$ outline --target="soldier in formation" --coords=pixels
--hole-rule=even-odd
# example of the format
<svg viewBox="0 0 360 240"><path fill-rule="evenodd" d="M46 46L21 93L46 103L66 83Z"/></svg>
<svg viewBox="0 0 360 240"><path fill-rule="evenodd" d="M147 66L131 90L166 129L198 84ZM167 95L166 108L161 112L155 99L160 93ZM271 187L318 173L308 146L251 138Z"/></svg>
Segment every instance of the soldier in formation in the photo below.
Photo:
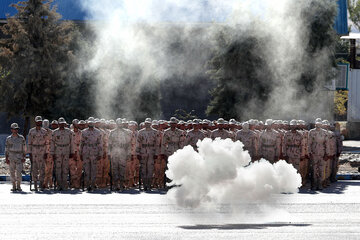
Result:
<svg viewBox="0 0 360 240"><path fill-rule="evenodd" d="M36 127L30 130L28 137L28 151L32 164L32 174L35 190L49 188L55 183L58 190L66 190L69 186L74 189L82 188L90 191L97 188L108 188L110 184L117 190L122 190L126 188L138 187L146 191L156 188L165 188L166 178L165 174L168 158L178 150L190 145L197 152L197 142L205 138L218 139L229 139L242 142L252 161L264 159L274 163L282 159L293 165L302 178L303 187L309 184L312 190L320 190L336 180L339 159L342 149L342 137L337 129L326 120L316 119L314 129L309 130L309 126L302 120L281 121L269 119L264 123L253 118L241 124L234 119L226 122L222 117L215 121L196 119L186 121L179 121L175 117L171 117L170 121L146 119L141 123L119 118L115 120L96 119L91 117L86 120L73 120L70 131L64 118L51 122L51 129L48 120L42 121L42 116L36 116L35 121ZM20 189L21 175L16 170L20 169L25 155L25 143L22 147L22 136L17 134L18 125L12 124L12 134L7 141L7 161L12 167L13 190Z"/></svg>

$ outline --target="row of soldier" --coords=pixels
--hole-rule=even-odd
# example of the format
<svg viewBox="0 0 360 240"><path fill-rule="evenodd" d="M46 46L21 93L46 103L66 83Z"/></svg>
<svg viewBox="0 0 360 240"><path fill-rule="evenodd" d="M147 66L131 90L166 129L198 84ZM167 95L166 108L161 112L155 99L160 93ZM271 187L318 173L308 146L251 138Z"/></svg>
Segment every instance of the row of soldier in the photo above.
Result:
<svg viewBox="0 0 360 240"><path fill-rule="evenodd" d="M289 122L267 120L265 125L255 119L241 124L232 119L228 122L221 118L213 122L197 119L187 122L179 121L173 117L168 121L153 121L148 118L140 126L140 131L135 121L128 121L121 119L107 121L90 117L87 121L73 119L70 130L64 118L50 122L38 116L34 119L36 126L29 131L27 151L31 161L31 174L35 190L50 188L54 187L59 190L65 190L69 187L77 189L82 187L88 190L113 186L116 190L120 190L138 185L146 190L165 187L165 173L168 157L183 146L190 145L196 150L196 142L205 138L230 138L235 141L240 140L244 145L244 149L248 151L253 161L264 158L273 163L281 159L285 159L295 167L301 175L304 184L309 181L313 189L321 189L335 179L338 165L338 158L341 152L341 135L330 130L330 125L328 121L316 120L315 129L308 131L305 122L293 120ZM25 140L20 134L17 138L12 135L7 138L6 151L6 158L10 166L11 177L13 184L13 190L20 190L22 161L24 161L26 152ZM12 126L12 132L17 132L18 126L15 122ZM11 163L10 158L15 159L17 164Z"/></svg>

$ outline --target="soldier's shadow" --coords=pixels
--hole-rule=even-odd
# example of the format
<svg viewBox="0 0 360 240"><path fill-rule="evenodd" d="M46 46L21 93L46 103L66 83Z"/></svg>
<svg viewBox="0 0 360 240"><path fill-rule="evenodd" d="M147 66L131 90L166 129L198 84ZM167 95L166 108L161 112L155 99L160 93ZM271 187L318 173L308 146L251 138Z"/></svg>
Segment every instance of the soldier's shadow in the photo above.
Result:
<svg viewBox="0 0 360 240"><path fill-rule="evenodd" d="M77 189L74 189L62 191L54 190L52 189L48 190L47 188L47 190L35 192L36 191L32 191L33 193L42 195L46 195L61 194L75 195L80 194L83 192Z"/></svg>
<svg viewBox="0 0 360 240"><path fill-rule="evenodd" d="M301 194L317 194L321 193L330 194L344 194L344 191L350 186L360 186L360 182L359 181L345 180L341 180L343 181L338 181L334 183L332 183L329 187L325 188L322 190L314 191L307 189L300 189L299 192Z"/></svg>
<svg viewBox="0 0 360 240"><path fill-rule="evenodd" d="M290 227L307 227L312 225L310 224L305 224L285 223L268 223L264 224L231 224L215 225L217 224L205 225L201 224L189 226L180 226L178 227L187 230L231 230L252 229L267 229L271 228Z"/></svg>

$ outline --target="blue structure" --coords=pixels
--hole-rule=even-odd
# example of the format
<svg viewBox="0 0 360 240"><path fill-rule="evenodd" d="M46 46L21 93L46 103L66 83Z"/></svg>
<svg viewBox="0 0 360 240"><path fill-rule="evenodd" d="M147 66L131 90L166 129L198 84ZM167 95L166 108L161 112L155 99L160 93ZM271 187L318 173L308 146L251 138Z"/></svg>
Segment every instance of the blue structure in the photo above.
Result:
<svg viewBox="0 0 360 240"><path fill-rule="evenodd" d="M335 26L334 27L338 35L348 35L349 31L348 30L348 24L347 5L347 0L338 0L338 15L335 22Z"/></svg>
<svg viewBox="0 0 360 240"><path fill-rule="evenodd" d="M86 16L86 12L82 9L81 4L81 0L55 0L54 3L57 7L58 8L57 12L59 12L62 16L64 20L83 21L85 20ZM15 14L17 12L16 9L10 6L11 4L19 2L19 0L0 0L0 20L2 20L6 19L6 15L8 14L11 16Z"/></svg>

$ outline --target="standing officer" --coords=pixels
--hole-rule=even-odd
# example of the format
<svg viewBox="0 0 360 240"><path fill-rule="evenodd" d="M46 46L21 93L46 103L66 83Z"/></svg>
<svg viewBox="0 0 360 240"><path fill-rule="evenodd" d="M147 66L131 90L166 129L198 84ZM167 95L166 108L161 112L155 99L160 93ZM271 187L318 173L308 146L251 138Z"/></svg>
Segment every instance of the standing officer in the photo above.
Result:
<svg viewBox="0 0 360 240"><path fill-rule="evenodd" d="M111 162L111 167L113 184L116 190L123 190L124 185L126 165L129 160L130 162L131 156L131 148L132 132L129 130L124 128L125 121L119 118L116 120L117 128L111 132L109 138L108 151L108 155Z"/></svg>
<svg viewBox="0 0 360 240"><path fill-rule="evenodd" d="M51 142L52 136L53 131L49 128L49 120L45 119L43 121L43 127L46 131L47 132L46 137L46 149L47 157L45 161L45 169L44 186L42 187L47 188L52 188L53 183L52 179L53 173L53 165L54 165L53 161L52 156L50 153Z"/></svg>
<svg viewBox="0 0 360 240"><path fill-rule="evenodd" d="M248 122L244 122L242 126L243 128L237 132L236 136L236 140L237 140L241 141L244 145L244 150L247 150L253 162L254 161L258 159L258 137L257 133L249 129L249 124Z"/></svg>
<svg viewBox="0 0 360 240"><path fill-rule="evenodd" d="M138 134L137 143L137 150L138 158L140 161L141 173L141 177L145 191L151 190L152 176L153 178L154 162L157 157L159 153L159 142L158 131L151 127L152 122L150 118L146 118L144 125L145 125L145 128L140 130ZM140 183L139 186L140 189Z"/></svg>
<svg viewBox="0 0 360 240"><path fill-rule="evenodd" d="M36 127L30 129L28 136L28 151L30 159L32 166L32 180L34 184L35 191L38 191L38 181L40 181L40 187L42 191L44 189L45 169L45 163L47 158L46 145L48 136L48 132L42 127L42 116L36 116L35 121Z"/></svg>
<svg viewBox="0 0 360 240"><path fill-rule="evenodd" d="M21 174L23 168L23 164L25 161L26 148L25 143L25 138L21 135L18 134L19 127L17 123L11 123L11 130L12 134L7 137L5 145L5 156L6 162L10 167L10 173L11 181L13 186L12 191L22 191L21 186L22 175Z"/></svg>
<svg viewBox="0 0 360 240"><path fill-rule="evenodd" d="M273 120L271 119L267 119L265 125L266 125L266 129L261 133L259 143L259 147L260 155L271 163L274 163L278 161L280 156L281 150L281 140L279 137L279 133L273 129Z"/></svg>
<svg viewBox="0 0 360 240"><path fill-rule="evenodd" d="M68 184L67 182L69 170L69 158L72 158L74 153L72 134L71 129L64 127L68 125L67 124L64 118L62 117L58 119L59 127L53 132L51 146L51 153L53 157L55 165L56 179L56 185L58 190L68 190Z"/></svg>
<svg viewBox="0 0 360 240"><path fill-rule="evenodd" d="M73 127L72 132L72 139L74 147L74 153L73 158L69 159L70 179L70 184L71 188L80 189L82 163L80 160L80 155L79 157L80 152L81 132L79 128L79 120L75 119L72 122Z"/></svg>
<svg viewBox="0 0 360 240"><path fill-rule="evenodd" d="M300 161L303 157L304 159L303 142L303 136L301 132L297 131L297 121L295 120L291 120L290 123L290 131L287 131L284 136L284 156L288 163L293 165L294 168L298 170L299 174L300 172Z"/></svg>
<svg viewBox="0 0 360 240"><path fill-rule="evenodd" d="M95 186L96 177L97 171L97 165L98 161L100 161L103 154L103 142L101 137L102 135L100 131L94 127L95 125L95 121L93 117L88 118L88 128L82 131L82 135L80 147L80 153L81 159L83 163L83 167L85 175L84 178L84 185L90 192Z"/></svg>

